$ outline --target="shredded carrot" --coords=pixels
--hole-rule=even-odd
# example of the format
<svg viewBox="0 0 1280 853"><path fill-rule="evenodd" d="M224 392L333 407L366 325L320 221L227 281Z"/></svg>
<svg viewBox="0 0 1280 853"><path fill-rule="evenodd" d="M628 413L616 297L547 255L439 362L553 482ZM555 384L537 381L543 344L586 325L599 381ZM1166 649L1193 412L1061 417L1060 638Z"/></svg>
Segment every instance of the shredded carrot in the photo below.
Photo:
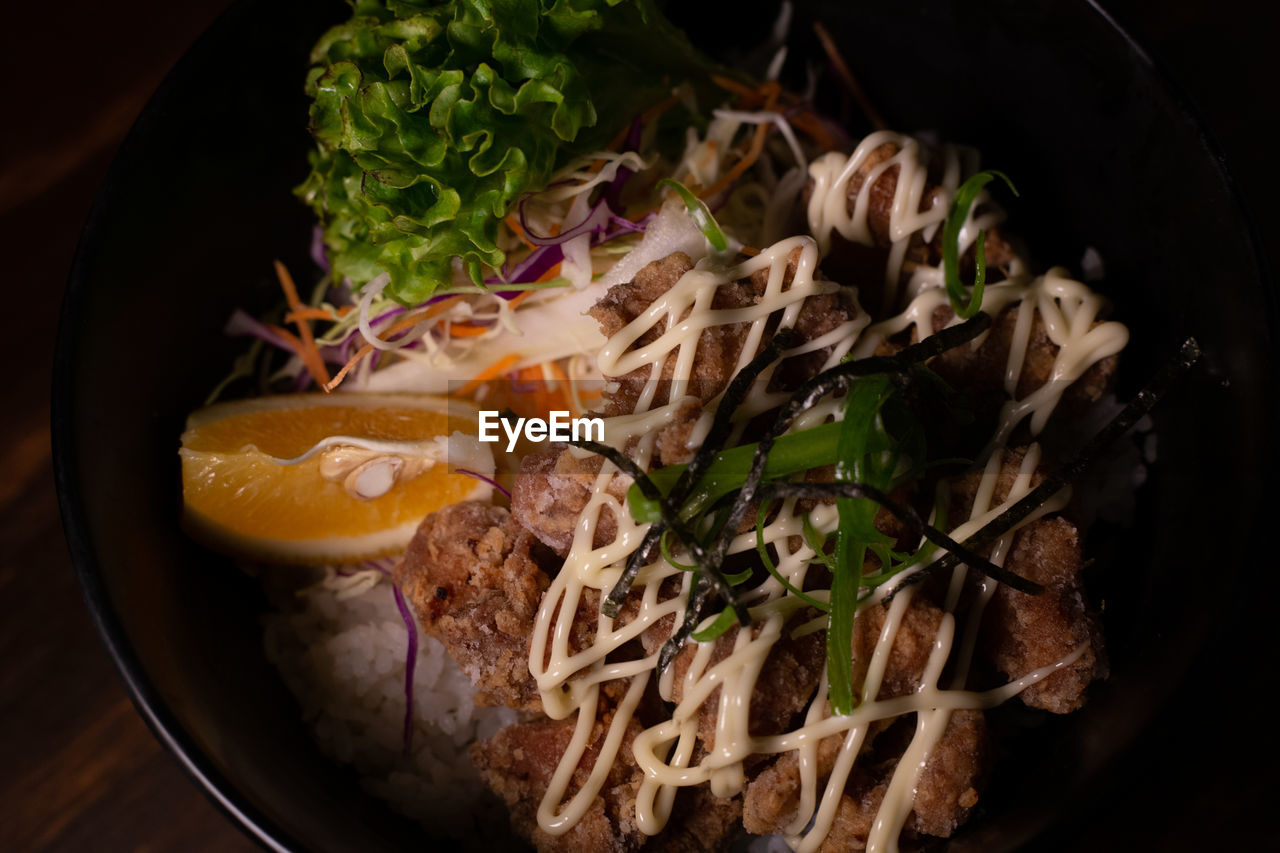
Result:
<svg viewBox="0 0 1280 853"><path fill-rule="evenodd" d="M758 90L740 82L721 75L712 75L712 81L717 85L726 90L734 93L746 98L753 98L759 95Z"/></svg>
<svg viewBox="0 0 1280 853"><path fill-rule="evenodd" d="M387 341L395 334L450 309L462 299L459 295L406 315L379 335L380 340ZM373 344L369 343L361 347L355 354L324 387L324 391L332 391L361 360L373 352L374 348Z"/></svg>
<svg viewBox="0 0 1280 853"><path fill-rule="evenodd" d="M269 325L266 327L275 333L285 340L295 354L300 354L301 342L297 336L283 327L274 325Z"/></svg>
<svg viewBox="0 0 1280 853"><path fill-rule="evenodd" d="M558 262L537 278L536 283L545 283L559 276L561 271L561 263Z"/></svg>
<svg viewBox="0 0 1280 853"><path fill-rule="evenodd" d="M531 249L538 248L528 238L515 213L510 213L503 221L512 232Z"/></svg>
<svg viewBox="0 0 1280 853"><path fill-rule="evenodd" d="M682 96L678 92L659 102L640 115L641 122L649 122L656 118L682 100ZM632 126L628 124L623 127L607 145L604 150L617 151L627 139ZM588 171L593 174L599 172L605 164L605 159L597 159L588 167Z"/></svg>
<svg viewBox="0 0 1280 853"><path fill-rule="evenodd" d="M569 380L567 375L558 362L552 361L546 364L547 368L552 374L553 378L560 381L568 382Z"/></svg>
<svg viewBox="0 0 1280 853"><path fill-rule="evenodd" d="M558 362L552 361L546 364L547 368L557 382L564 383L563 392L559 395L574 417L584 414L576 404L569 378Z"/></svg>
<svg viewBox="0 0 1280 853"><path fill-rule="evenodd" d="M545 376L542 364L537 364L524 367L515 372L517 381L524 382L541 382L545 380Z"/></svg>
<svg viewBox="0 0 1280 853"><path fill-rule="evenodd" d="M827 151L837 150L841 147L839 142L818 117L806 111L801 111L789 118L790 123L799 130L806 133Z"/></svg>
<svg viewBox="0 0 1280 853"><path fill-rule="evenodd" d="M681 102L683 96L679 93L675 93L652 107L641 114L641 122L647 122L652 121L677 104Z"/></svg>
<svg viewBox="0 0 1280 853"><path fill-rule="evenodd" d="M450 309L462 300L462 296L455 296L450 298L410 313L379 334L379 338L385 342L397 333L416 325L423 320L436 316Z"/></svg>
<svg viewBox="0 0 1280 853"><path fill-rule="evenodd" d="M532 290L527 290L519 293L508 302L508 307L513 310L519 306L524 301L535 291Z"/></svg>
<svg viewBox="0 0 1280 853"><path fill-rule="evenodd" d="M301 320L317 320L334 321L345 316L355 309L351 304L332 310L314 307L306 307L300 310L287 313L284 318L285 322L295 323Z"/></svg>
<svg viewBox="0 0 1280 853"><path fill-rule="evenodd" d="M740 248L740 252L749 256L755 256L759 254L761 250L757 248L750 246L745 245Z"/></svg>
<svg viewBox="0 0 1280 853"><path fill-rule="evenodd" d="M327 389L330 379L329 374L315 342L309 322L300 318L295 321L299 334L298 354L317 384ZM288 271L280 261L274 262L276 272L291 312L300 317L302 312L307 308L298 297L295 285Z"/></svg>
<svg viewBox="0 0 1280 853"><path fill-rule="evenodd" d="M484 382L498 377L521 360L519 355L512 353L500 359L483 370L455 392L453 396L465 396L473 391Z"/></svg>
<svg viewBox="0 0 1280 853"><path fill-rule="evenodd" d="M451 324L449 328L449 333L451 337L459 338L472 337L477 337L482 335L492 328L488 326L484 326L467 324Z"/></svg>
<svg viewBox="0 0 1280 853"><path fill-rule="evenodd" d="M709 187L697 193L700 198L705 200L718 194L727 188L751 166L756 162L763 150L764 143L768 130L768 124L759 124L756 128L751 144L746 154L715 182Z"/></svg>
<svg viewBox="0 0 1280 853"><path fill-rule="evenodd" d="M727 188L757 161L763 150L764 144L770 125L762 123L757 126L750 147L744 156L709 188L697 193L700 198L707 199L715 196ZM764 110L774 109L781 86L774 80L761 85L760 89L766 96Z"/></svg>
<svg viewBox="0 0 1280 853"><path fill-rule="evenodd" d="M877 130L884 130L886 125L848 66L830 34L820 22L814 22L813 27L839 78L873 127Z"/></svg>

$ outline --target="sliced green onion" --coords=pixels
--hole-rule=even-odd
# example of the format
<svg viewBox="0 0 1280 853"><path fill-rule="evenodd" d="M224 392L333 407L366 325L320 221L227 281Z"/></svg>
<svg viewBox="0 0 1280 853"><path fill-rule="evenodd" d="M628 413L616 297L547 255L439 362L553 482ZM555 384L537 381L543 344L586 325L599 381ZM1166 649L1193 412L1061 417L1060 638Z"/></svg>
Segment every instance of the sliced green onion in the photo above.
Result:
<svg viewBox="0 0 1280 853"><path fill-rule="evenodd" d="M707 628L700 631L696 631L691 634L691 638L698 642L707 642L718 638L738 621L732 609L724 609Z"/></svg>
<svg viewBox="0 0 1280 853"><path fill-rule="evenodd" d="M802 532L804 541L815 553L817 562L822 564L832 571L835 572L835 562L833 557L826 553L824 537L816 529L813 525L810 517L807 513L802 520Z"/></svg>
<svg viewBox="0 0 1280 853"><path fill-rule="evenodd" d="M865 500L842 498L836 500L838 520L827 634L827 661L829 685L829 699L833 713L844 716L852 713L854 705L852 678L852 636L868 539L863 534L875 515L876 503ZM868 463L868 439L880 424L879 413L887 393L893 390L887 377L881 375L864 378L853 383L847 395L835 466L835 481L840 482L873 482Z"/></svg>
<svg viewBox="0 0 1280 853"><path fill-rule="evenodd" d="M692 219L702 232L712 247L719 251L724 251L729 247L724 233L716 222L706 204L680 182L670 178L665 178L657 181L657 186L666 186L675 190L683 200Z"/></svg>
<svg viewBox="0 0 1280 853"><path fill-rule="evenodd" d="M829 610L827 603L813 597L791 584L778 570L768 551L764 536L764 526L769 508L769 502L763 501L758 511L756 522L756 540L757 552L770 575L783 585L787 591L814 607L824 612Z"/></svg>
<svg viewBox="0 0 1280 853"><path fill-rule="evenodd" d="M835 458L840 432L840 423L832 422L782 436L773 444L766 461L763 480L773 480L832 463ZM680 517L687 520L696 516L721 499L741 488L750 469L757 445L753 443L730 448L717 454L680 510ZM635 483L627 491L627 502L633 518L639 524L656 523L662 517L657 502L646 497ZM648 477L664 496L669 493L685 469L685 465L671 465L651 471ZM877 441L873 450L890 449Z"/></svg>
<svg viewBox="0 0 1280 853"><path fill-rule="evenodd" d="M942 242L945 288L955 314L962 319L968 319L978 312L981 307L986 276L985 231L979 231L975 246L975 279L972 291L966 304L964 288L959 271L959 238L962 227L977 196L986 185L998 177L1006 183L1016 197L1019 193L1011 181L1004 173L994 170L986 170L971 176L956 191L944 227Z"/></svg>
<svg viewBox="0 0 1280 853"><path fill-rule="evenodd" d="M686 564L679 562L674 558L669 549L668 537L672 534L672 530L668 529L664 531L659 540L659 545L662 556L670 565L679 570L684 571L693 571L699 567L695 564Z"/></svg>

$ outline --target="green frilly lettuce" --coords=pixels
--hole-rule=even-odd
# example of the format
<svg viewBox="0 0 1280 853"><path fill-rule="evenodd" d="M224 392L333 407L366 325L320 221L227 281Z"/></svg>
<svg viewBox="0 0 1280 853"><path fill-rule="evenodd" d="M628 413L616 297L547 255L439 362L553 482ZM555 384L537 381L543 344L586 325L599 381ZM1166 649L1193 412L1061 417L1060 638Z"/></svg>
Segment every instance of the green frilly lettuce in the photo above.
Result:
<svg viewBox="0 0 1280 853"><path fill-rule="evenodd" d="M498 225L521 196L544 188L555 169L574 156L600 147L635 115L687 80L704 86L710 66L648 0L453 0L444 3L403 0L350 0L354 17L324 34L313 49L305 88L312 100L310 126L316 145L310 156L311 174L296 191L319 216L334 273L359 287L385 271L391 277L388 293L406 304L417 304L451 281L453 258L458 258L478 283L482 265L497 267L505 258L496 244Z"/></svg>

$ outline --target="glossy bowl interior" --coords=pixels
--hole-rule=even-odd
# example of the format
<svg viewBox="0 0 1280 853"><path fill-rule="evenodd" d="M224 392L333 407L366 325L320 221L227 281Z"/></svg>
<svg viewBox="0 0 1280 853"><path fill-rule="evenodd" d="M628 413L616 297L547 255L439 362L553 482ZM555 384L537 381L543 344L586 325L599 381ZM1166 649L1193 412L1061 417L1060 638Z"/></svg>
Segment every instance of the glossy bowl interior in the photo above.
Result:
<svg viewBox="0 0 1280 853"><path fill-rule="evenodd" d="M1269 326L1277 314L1227 175L1195 119L1146 58L1100 11L1086 4L1001 3L799 4L797 33L818 17L835 34L859 79L893 127L979 145L986 163L1015 176L1023 197L1012 206L1013 223L1041 260L1076 267L1087 245L1106 259L1106 291L1136 341L1124 364L1120 392L1132 391L1190 333L1207 349L1206 365L1156 413L1159 458L1131 526L1100 529L1090 544L1095 592L1105 600L1113 676L1097 689L1086 712L1057 720L1014 714L1003 724L1016 731L979 814L950 845L955 850L1010 850L1093 808L1108 790L1124 798L1125 780L1114 773L1135 735L1183 679L1189 660L1232 603L1230 596L1205 604L1182 594L1210 564L1234 572L1263 509L1261 481L1272 418ZM300 90L308 47L324 26L344 16L343 6L288 1L240 3L224 16L168 77L125 143L88 222L70 280L58 344L54 400L55 461L67 535L92 610L143 715L210 794L269 847L324 851L422 848L420 831L362 793L353 774L320 756L300 722L298 707L263 656L260 622L264 601L254 582L180 534L177 445L184 418L224 373L237 349L220 331L232 308L263 309L276 298L271 259L306 270L310 215L288 192L305 174L306 106ZM701 44L726 46L757 41L769 21L700 8L690 26ZM1226 477L1231 484L1231 502L1206 502ZM821 56L810 37L800 37L793 52Z"/></svg>

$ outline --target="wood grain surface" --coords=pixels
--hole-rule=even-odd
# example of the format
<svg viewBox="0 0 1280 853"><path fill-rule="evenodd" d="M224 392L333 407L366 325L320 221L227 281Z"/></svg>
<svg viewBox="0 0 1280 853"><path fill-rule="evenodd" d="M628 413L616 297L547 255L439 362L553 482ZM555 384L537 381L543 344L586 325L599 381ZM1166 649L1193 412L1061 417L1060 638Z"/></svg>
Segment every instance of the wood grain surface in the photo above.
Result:
<svg viewBox="0 0 1280 853"><path fill-rule="evenodd" d="M254 844L218 812L151 735L133 708L87 614L63 540L52 477L48 423L51 362L61 294L81 225L117 145L167 69L225 5L221 0L128 0L120 4L65 0L57 5L9 4L0 31L0 79L6 82L0 129L0 256L4 293L5 376L0 404L0 685L0 851L230 851L254 849ZM1272 81L1280 67L1271 39L1275 26L1257 19L1249 4L1196 2L1142 3L1121 0L1108 4L1183 84L1224 148L1275 260L1279 189L1272 151L1277 135ZM1208 843L1224 825L1242 840L1268 846L1256 815L1269 809L1269 794L1261 787L1233 786L1229 772L1196 792L1197 816L1161 824L1123 843L1183 850ZM1176 766L1177 757L1156 749L1149 770L1154 776ZM1133 808L1178 811L1180 804L1144 800L1138 792ZM1180 730L1167 717L1153 736L1175 742ZM1228 750L1227 767L1244 766L1250 755Z"/></svg>

